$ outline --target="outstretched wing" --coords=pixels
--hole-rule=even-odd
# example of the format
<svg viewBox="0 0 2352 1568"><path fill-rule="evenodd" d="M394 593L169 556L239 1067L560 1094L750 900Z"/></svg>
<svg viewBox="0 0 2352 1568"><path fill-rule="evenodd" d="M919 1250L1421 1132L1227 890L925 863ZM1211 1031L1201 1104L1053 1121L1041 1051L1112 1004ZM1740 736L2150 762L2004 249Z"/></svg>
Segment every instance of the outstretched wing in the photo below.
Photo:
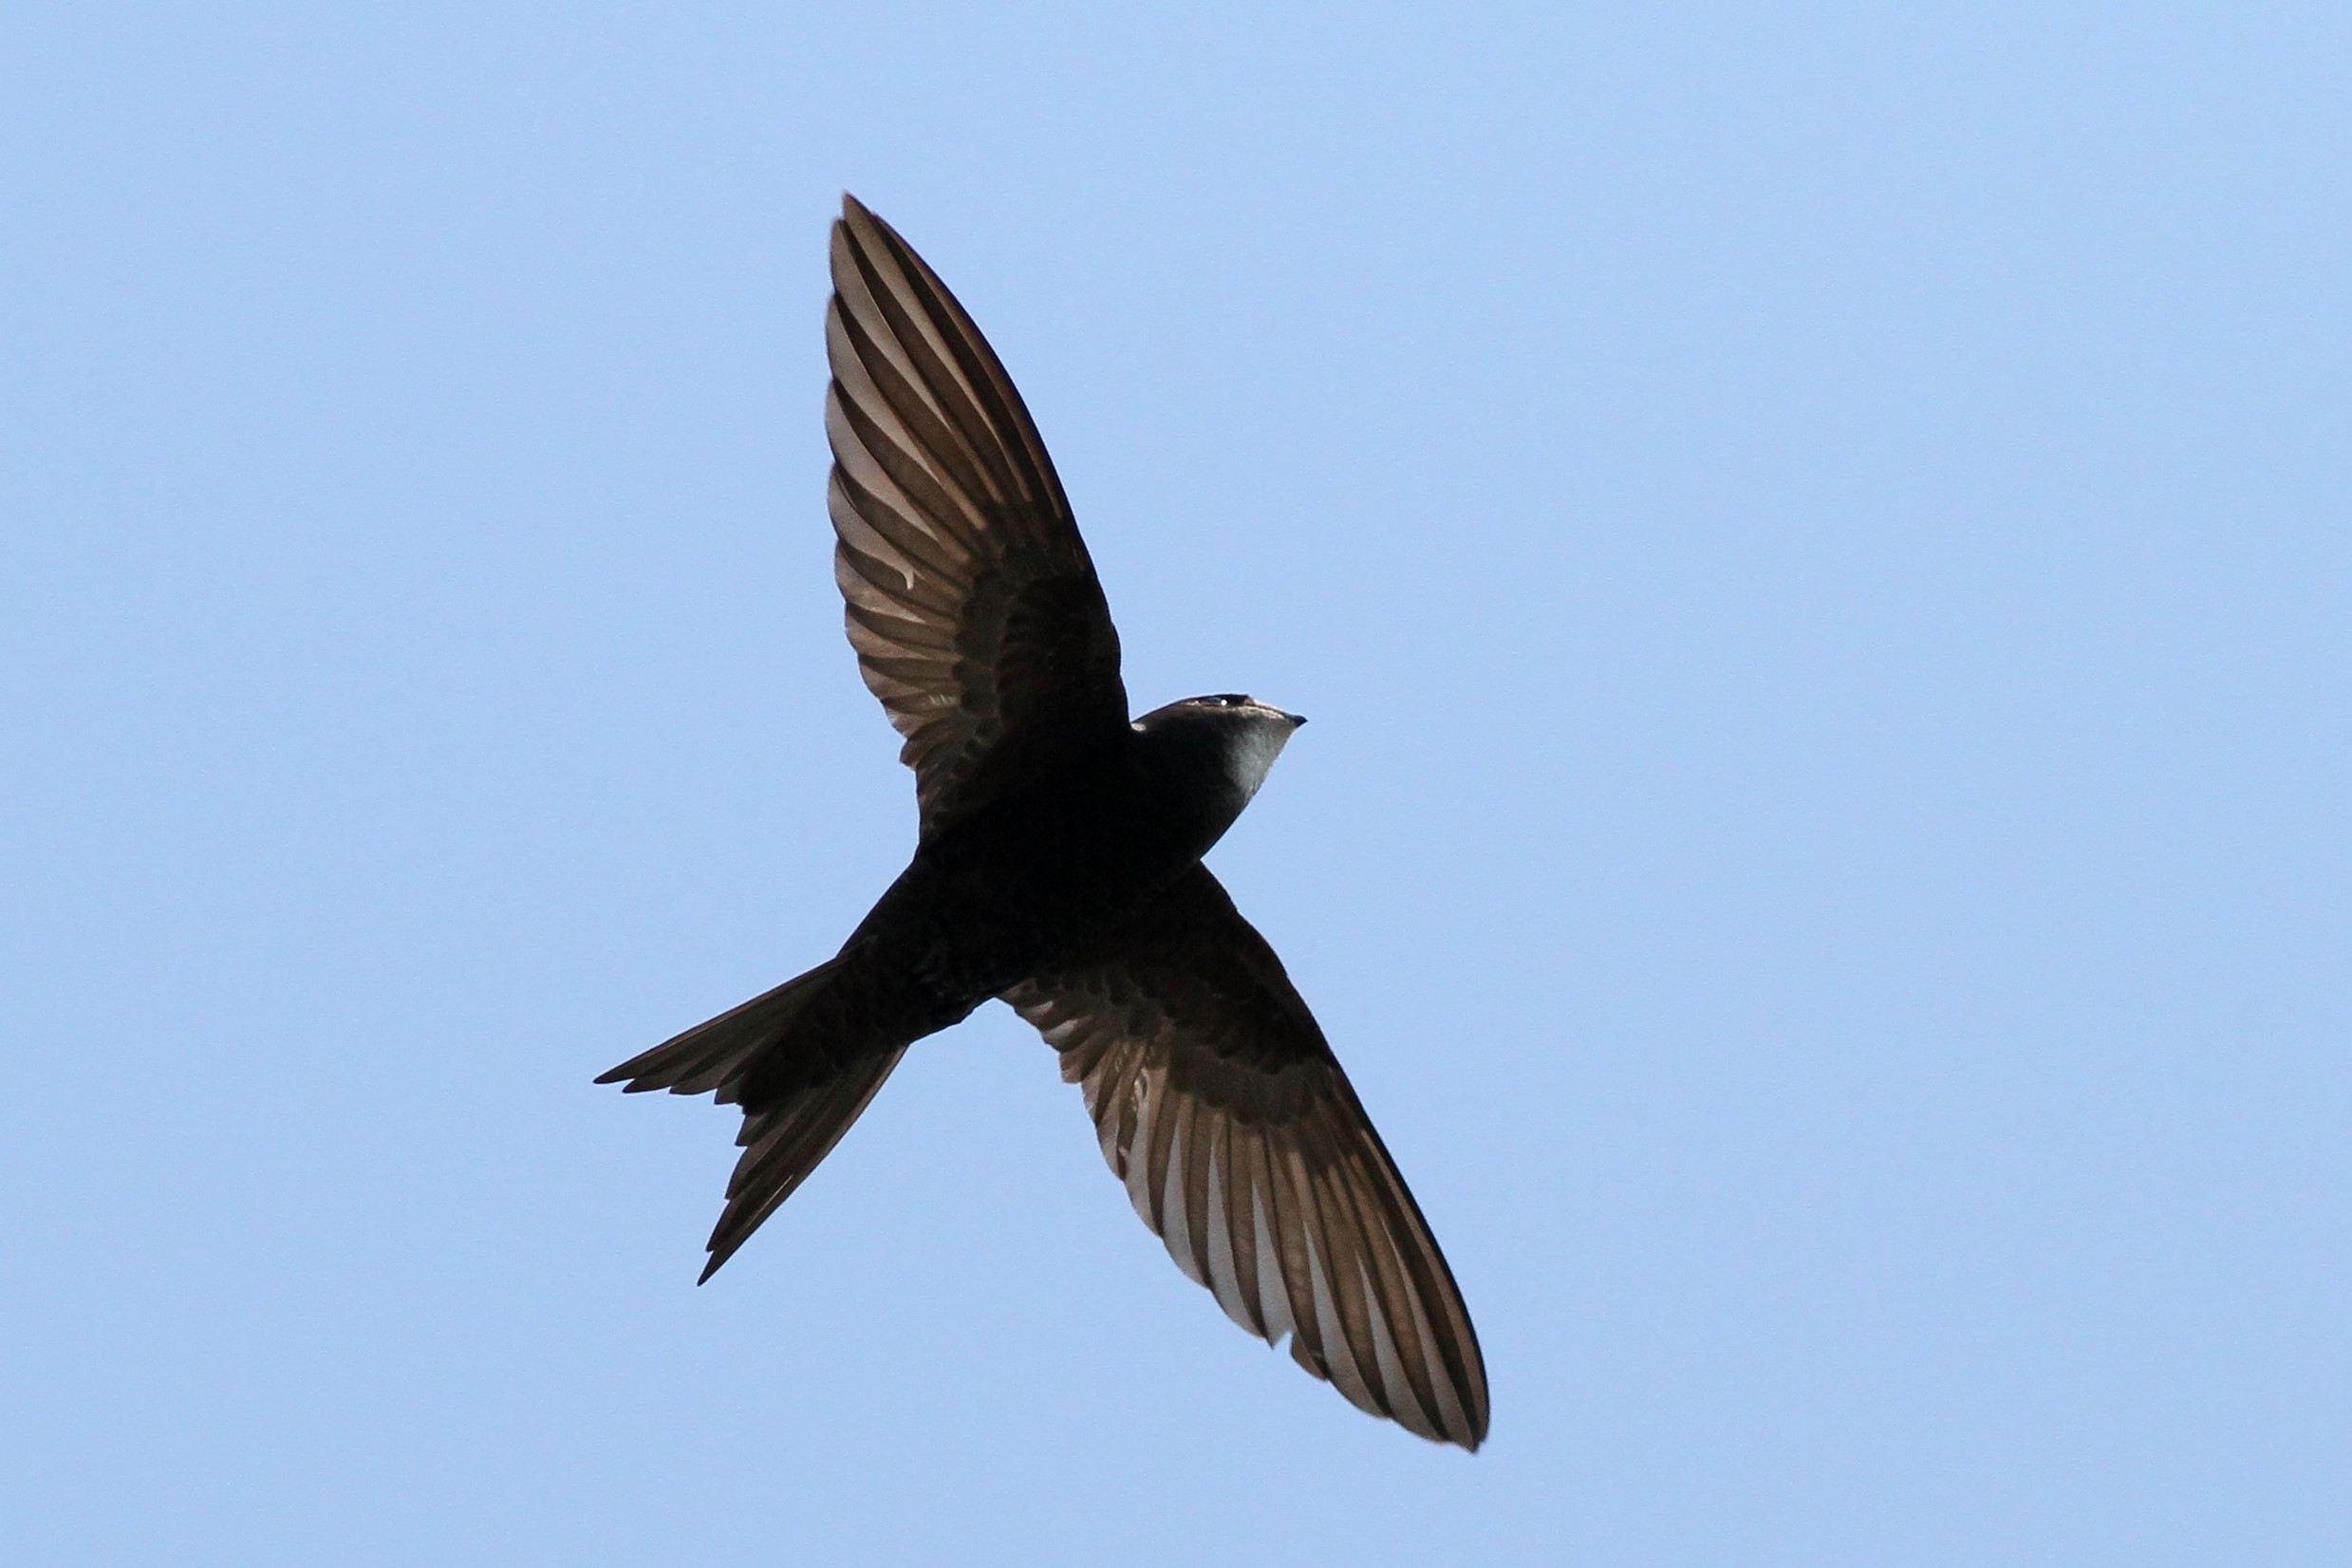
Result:
<svg viewBox="0 0 2352 1568"><path fill-rule="evenodd" d="M1010 784L1126 726L1128 714L1115 633L1100 586L1052 463L1019 396L987 343L947 289L895 232L849 196L830 250L834 290L826 318L831 377L825 415L834 460L828 495L848 630L866 681L905 739L901 758L916 771L924 829L950 822Z"/></svg>
<svg viewBox="0 0 2352 1568"><path fill-rule="evenodd" d="M1027 981L1005 997L1059 1051L1065 1078L1081 1084L1110 1166L1185 1273L1211 1290L1233 1320L1272 1343L1291 1333L1293 1357L1368 1412L1391 1417L1421 1436L1475 1449L1487 1432L1488 1400L1483 1360L1467 1311L1434 1239L1316 1022L1269 945L1242 918L1206 868L1197 866L1118 936L1107 956Z"/></svg>

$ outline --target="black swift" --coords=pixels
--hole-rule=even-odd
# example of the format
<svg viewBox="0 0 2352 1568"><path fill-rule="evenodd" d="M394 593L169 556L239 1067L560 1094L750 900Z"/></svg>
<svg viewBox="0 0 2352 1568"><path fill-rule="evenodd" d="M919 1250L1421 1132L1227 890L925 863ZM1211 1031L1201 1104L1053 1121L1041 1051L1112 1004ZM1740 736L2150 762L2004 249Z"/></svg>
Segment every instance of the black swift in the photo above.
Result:
<svg viewBox="0 0 2352 1568"><path fill-rule="evenodd" d="M1129 720L1115 628L1060 483L1020 397L979 330L939 279L891 228L848 197L831 235L827 428L834 458L828 497L849 638L917 776L921 836L910 863L832 960L614 1069L599 1079L740 1105L742 1150L709 1250L706 1280L795 1189L855 1120L911 1044L1000 997L1041 1032L1083 1092L1110 1165L1177 1262L1236 1322L1291 1353L1359 1407L1428 1438L1476 1449L1488 1428L1488 1389L1472 1324L1435 1241L1307 1007L1201 858L1239 815L1302 719L1237 693L1192 698Z"/></svg>

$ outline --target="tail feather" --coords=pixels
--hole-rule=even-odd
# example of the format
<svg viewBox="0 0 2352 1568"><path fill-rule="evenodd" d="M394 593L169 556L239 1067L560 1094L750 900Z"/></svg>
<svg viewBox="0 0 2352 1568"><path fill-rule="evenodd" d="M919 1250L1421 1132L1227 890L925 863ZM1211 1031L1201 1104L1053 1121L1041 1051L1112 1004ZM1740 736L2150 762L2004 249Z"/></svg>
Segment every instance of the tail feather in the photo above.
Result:
<svg viewBox="0 0 2352 1568"><path fill-rule="evenodd" d="M904 1045L849 1062L822 1080L773 1105L746 1113L737 1141L744 1150L730 1180L724 1209L706 1245L710 1258L698 1282L706 1281L793 1193L826 1156L862 1112L905 1052Z"/></svg>
<svg viewBox="0 0 2352 1568"><path fill-rule="evenodd" d="M662 1090L682 1094L714 1093L719 1104L739 1103L754 1089L737 1141L744 1150L730 1181L723 1213L706 1246L711 1256L700 1279L706 1281L815 1168L862 1112L905 1053L905 1043L878 1045L844 1036L841 999L811 1015L844 962L838 958L676 1036L600 1075L598 1083L623 1083L626 1093Z"/></svg>
<svg viewBox="0 0 2352 1568"><path fill-rule="evenodd" d="M593 1080L599 1084L624 1083L625 1093L663 1090L689 1095L717 1092L719 1104L735 1103L746 1074L767 1049L781 1042L792 1023L819 994L842 961L837 958L684 1032L611 1069Z"/></svg>

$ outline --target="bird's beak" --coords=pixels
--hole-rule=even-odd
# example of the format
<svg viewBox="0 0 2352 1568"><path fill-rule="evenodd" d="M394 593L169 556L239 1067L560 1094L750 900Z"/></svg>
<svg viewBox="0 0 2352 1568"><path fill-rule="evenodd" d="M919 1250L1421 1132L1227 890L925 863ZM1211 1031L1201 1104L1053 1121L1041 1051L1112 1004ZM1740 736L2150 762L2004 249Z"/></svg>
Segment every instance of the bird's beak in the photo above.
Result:
<svg viewBox="0 0 2352 1568"><path fill-rule="evenodd" d="M1303 716L1293 714L1284 714L1295 729L1303 725L1309 720Z"/></svg>

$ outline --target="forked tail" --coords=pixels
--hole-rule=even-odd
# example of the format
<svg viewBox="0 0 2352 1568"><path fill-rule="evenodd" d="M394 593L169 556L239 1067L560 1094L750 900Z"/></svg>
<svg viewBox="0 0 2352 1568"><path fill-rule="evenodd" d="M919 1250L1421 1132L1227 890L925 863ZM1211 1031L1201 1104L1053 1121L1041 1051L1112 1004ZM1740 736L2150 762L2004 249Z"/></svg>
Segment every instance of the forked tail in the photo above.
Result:
<svg viewBox="0 0 2352 1568"><path fill-rule="evenodd" d="M729 1182L726 1204L707 1245L711 1257L700 1279L706 1281L818 1165L867 1106L905 1053L905 1042L878 1046L843 1027L853 1009L825 1003L845 961L837 958L625 1062L598 1077L596 1083L624 1083L626 1093L662 1090L683 1094L714 1093L719 1104L744 1103L746 1114L737 1142L744 1150Z"/></svg>

